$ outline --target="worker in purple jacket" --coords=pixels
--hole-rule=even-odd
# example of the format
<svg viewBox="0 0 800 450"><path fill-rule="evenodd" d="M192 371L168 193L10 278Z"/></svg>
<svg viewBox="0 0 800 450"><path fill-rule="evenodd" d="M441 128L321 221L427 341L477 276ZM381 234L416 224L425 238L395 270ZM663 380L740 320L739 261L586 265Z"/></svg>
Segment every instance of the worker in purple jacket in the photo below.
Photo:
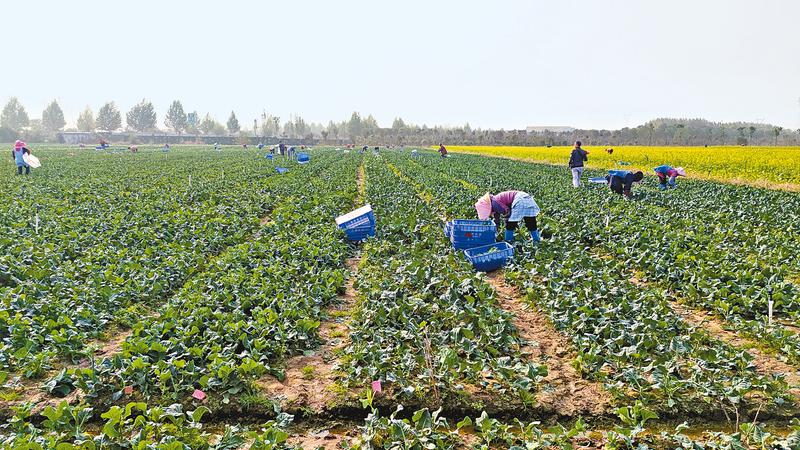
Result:
<svg viewBox="0 0 800 450"><path fill-rule="evenodd" d="M495 195L488 193L481 197L475 204L479 219L484 220L492 217L499 228L501 218L505 218L505 228L504 239L508 242L514 242L514 232L517 228L520 221L524 221L526 227L529 231L534 242L541 241L536 219L539 213L540 209L532 197L527 192L511 190L502 192Z"/></svg>

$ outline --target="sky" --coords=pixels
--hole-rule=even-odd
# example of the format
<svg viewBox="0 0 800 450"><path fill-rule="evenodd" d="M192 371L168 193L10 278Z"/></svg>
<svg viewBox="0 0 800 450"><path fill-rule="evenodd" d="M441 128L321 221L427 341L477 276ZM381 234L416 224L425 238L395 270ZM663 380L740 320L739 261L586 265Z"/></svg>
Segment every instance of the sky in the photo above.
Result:
<svg viewBox="0 0 800 450"><path fill-rule="evenodd" d="M37 117L53 98L63 107L69 126L88 104L95 112L107 101L114 101L123 113L145 97L155 104L160 127L169 104L178 98L186 111L208 112L223 124L233 109L246 127L265 110L284 119L295 113L312 122L348 119L353 111L373 115L383 127L398 116L408 123L514 129L537 125L611 129L638 125L656 117L701 118L717 121L756 121L800 129L800 0L494 0L407 0L397 1L317 0L249 1L159 0L116 1L4 0L0 5L5 31L0 39L4 66L0 72L0 104L16 95L32 117Z"/></svg>

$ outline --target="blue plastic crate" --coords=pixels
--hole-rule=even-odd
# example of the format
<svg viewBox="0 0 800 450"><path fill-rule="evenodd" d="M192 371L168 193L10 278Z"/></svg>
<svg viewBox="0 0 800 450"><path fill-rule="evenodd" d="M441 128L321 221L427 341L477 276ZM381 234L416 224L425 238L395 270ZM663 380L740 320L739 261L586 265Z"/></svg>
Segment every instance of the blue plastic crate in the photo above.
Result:
<svg viewBox="0 0 800 450"><path fill-rule="evenodd" d="M350 228L354 228L369 225L374 227L375 223L375 216L370 204L369 204L336 218L336 224L341 228L345 229Z"/></svg>
<svg viewBox="0 0 800 450"><path fill-rule="evenodd" d="M266 153L265 158L271 160L273 159L273 155L271 154L267 154Z"/></svg>
<svg viewBox="0 0 800 450"><path fill-rule="evenodd" d="M279 174L283 174L288 172L288 168L278 167L277 166L276 171Z"/></svg>
<svg viewBox="0 0 800 450"><path fill-rule="evenodd" d="M464 250L487 245L494 243L496 239L496 224L491 220L476 220L458 219L452 221L450 239L452 244L455 249Z"/></svg>
<svg viewBox="0 0 800 450"><path fill-rule="evenodd" d="M310 162L310 158L309 154L305 153L298 153L297 156L297 162L301 164L304 164Z"/></svg>
<svg viewBox="0 0 800 450"><path fill-rule="evenodd" d="M453 224L452 221L446 221L444 225L444 232L445 236L449 239L451 236L452 232L452 228Z"/></svg>
<svg viewBox="0 0 800 450"><path fill-rule="evenodd" d="M466 250L464 252L467 259L477 271L489 272L500 268L506 265L509 259L513 257L514 251L512 246L506 242L499 242ZM497 251L492 251L493 248Z"/></svg>
<svg viewBox="0 0 800 450"><path fill-rule="evenodd" d="M336 218L335 221L338 227L344 230L349 240L354 241L360 241L375 235L375 216L370 204L369 204Z"/></svg>
<svg viewBox="0 0 800 450"><path fill-rule="evenodd" d="M345 234L350 241L362 241L366 239L375 235L375 226L364 226L344 229Z"/></svg>

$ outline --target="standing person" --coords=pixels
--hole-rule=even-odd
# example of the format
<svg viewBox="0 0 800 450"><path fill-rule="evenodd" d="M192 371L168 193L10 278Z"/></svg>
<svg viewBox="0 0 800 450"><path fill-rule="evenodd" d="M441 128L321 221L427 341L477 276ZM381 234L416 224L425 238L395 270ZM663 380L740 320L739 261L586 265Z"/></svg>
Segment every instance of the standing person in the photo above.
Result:
<svg viewBox="0 0 800 450"><path fill-rule="evenodd" d="M679 175L685 177L686 175L685 169L681 167L673 168L668 165L662 165L653 169L659 180L659 190L667 190L667 182L671 188L676 188L676 179Z"/></svg>
<svg viewBox="0 0 800 450"><path fill-rule="evenodd" d="M540 243L541 239L536 218L541 210L532 197L527 192L512 190L501 192L496 195L487 193L476 202L475 206L479 219L485 220L492 216L499 228L501 218L505 218L505 224L504 241L513 242L514 238L514 232L518 227L519 221L524 221L526 227L529 231L534 242Z"/></svg>
<svg viewBox="0 0 800 450"><path fill-rule="evenodd" d="M581 148L581 141L575 141L573 150L572 150L568 164L572 174L572 182L574 187L577 188L581 185L580 181L584 168L584 162L588 160L588 151Z"/></svg>
<svg viewBox="0 0 800 450"><path fill-rule="evenodd" d="M443 145L441 142L438 150L441 155L442 159L443 158L447 157L447 149Z"/></svg>
<svg viewBox="0 0 800 450"><path fill-rule="evenodd" d="M25 168L25 175L30 174L30 168L29 164L25 161L24 156L26 154L30 155L30 150L26 146L24 142L20 140L16 140L14 147L12 151L12 157L14 158L17 169L18 175L22 175L23 167Z"/></svg>
<svg viewBox="0 0 800 450"><path fill-rule="evenodd" d="M281 141L279 143L279 152L282 157L285 156L286 148L285 142Z"/></svg>
<svg viewBox="0 0 800 450"><path fill-rule="evenodd" d="M622 195L628 199L632 198L632 194L631 190L633 182L640 182L643 178L643 172L639 171L635 173L625 170L609 170L609 174L605 177L612 192Z"/></svg>

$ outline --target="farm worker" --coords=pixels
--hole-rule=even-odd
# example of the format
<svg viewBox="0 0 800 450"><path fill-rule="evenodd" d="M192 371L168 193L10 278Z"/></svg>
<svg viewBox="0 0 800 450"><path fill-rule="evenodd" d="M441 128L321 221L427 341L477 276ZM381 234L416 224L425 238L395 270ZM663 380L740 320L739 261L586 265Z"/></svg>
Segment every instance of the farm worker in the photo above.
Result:
<svg viewBox="0 0 800 450"><path fill-rule="evenodd" d="M257 147L260 150L262 150L264 146L264 144L260 142Z"/></svg>
<svg viewBox="0 0 800 450"><path fill-rule="evenodd" d="M291 160L293 158L296 150L294 146L290 146L288 149L288 156Z"/></svg>
<svg viewBox="0 0 800 450"><path fill-rule="evenodd" d="M442 157L445 158L447 155L447 151L445 147L444 147L442 143L440 143L439 150L438 150Z"/></svg>
<svg viewBox="0 0 800 450"><path fill-rule="evenodd" d="M136 145L132 145L127 148L133 153L137 153L138 151L138 146Z"/></svg>
<svg viewBox="0 0 800 450"><path fill-rule="evenodd" d="M215 150L219 151L220 149L220 148L219 144L215 142L214 145L214 150Z"/></svg>
<svg viewBox="0 0 800 450"><path fill-rule="evenodd" d="M510 242L514 241L514 232L517 228L520 221L524 220L525 226L529 231L534 242L541 241L536 219L539 213L540 209L532 197L527 192L510 190L493 195L488 192L476 202L475 206L479 219L485 220L491 217L499 227L501 217L506 218L504 240Z"/></svg>
<svg viewBox="0 0 800 450"><path fill-rule="evenodd" d="M653 169L659 180L659 189L663 190L667 189L667 182L671 188L676 188L676 179L679 175L685 177L686 175L685 169L681 167L673 168L668 165L662 165Z"/></svg>
<svg viewBox="0 0 800 450"><path fill-rule="evenodd" d="M571 170L573 186L576 188L580 187L580 181L584 168L584 161L587 161L588 151L581 148L581 141L575 141L574 147L571 153L568 165Z"/></svg>
<svg viewBox="0 0 800 450"><path fill-rule="evenodd" d="M170 148L169 144L167 143L166 142L162 148L162 151L165 152L169 152Z"/></svg>
<svg viewBox="0 0 800 450"><path fill-rule="evenodd" d="M24 154L30 155L30 150L26 146L24 142L20 140L16 140L14 147L12 151L12 156L16 162L17 172L20 176L24 166L25 170L26 175L30 174L30 167L24 159Z"/></svg>
<svg viewBox="0 0 800 450"><path fill-rule="evenodd" d="M631 190L633 182L640 182L643 178L643 172L639 171L635 173L625 170L609 170L609 174L605 177L612 192L622 195L626 198L632 198Z"/></svg>
<svg viewBox="0 0 800 450"><path fill-rule="evenodd" d="M286 145L282 142L284 141L280 141L279 146L279 151L281 156L284 156L286 151Z"/></svg>

